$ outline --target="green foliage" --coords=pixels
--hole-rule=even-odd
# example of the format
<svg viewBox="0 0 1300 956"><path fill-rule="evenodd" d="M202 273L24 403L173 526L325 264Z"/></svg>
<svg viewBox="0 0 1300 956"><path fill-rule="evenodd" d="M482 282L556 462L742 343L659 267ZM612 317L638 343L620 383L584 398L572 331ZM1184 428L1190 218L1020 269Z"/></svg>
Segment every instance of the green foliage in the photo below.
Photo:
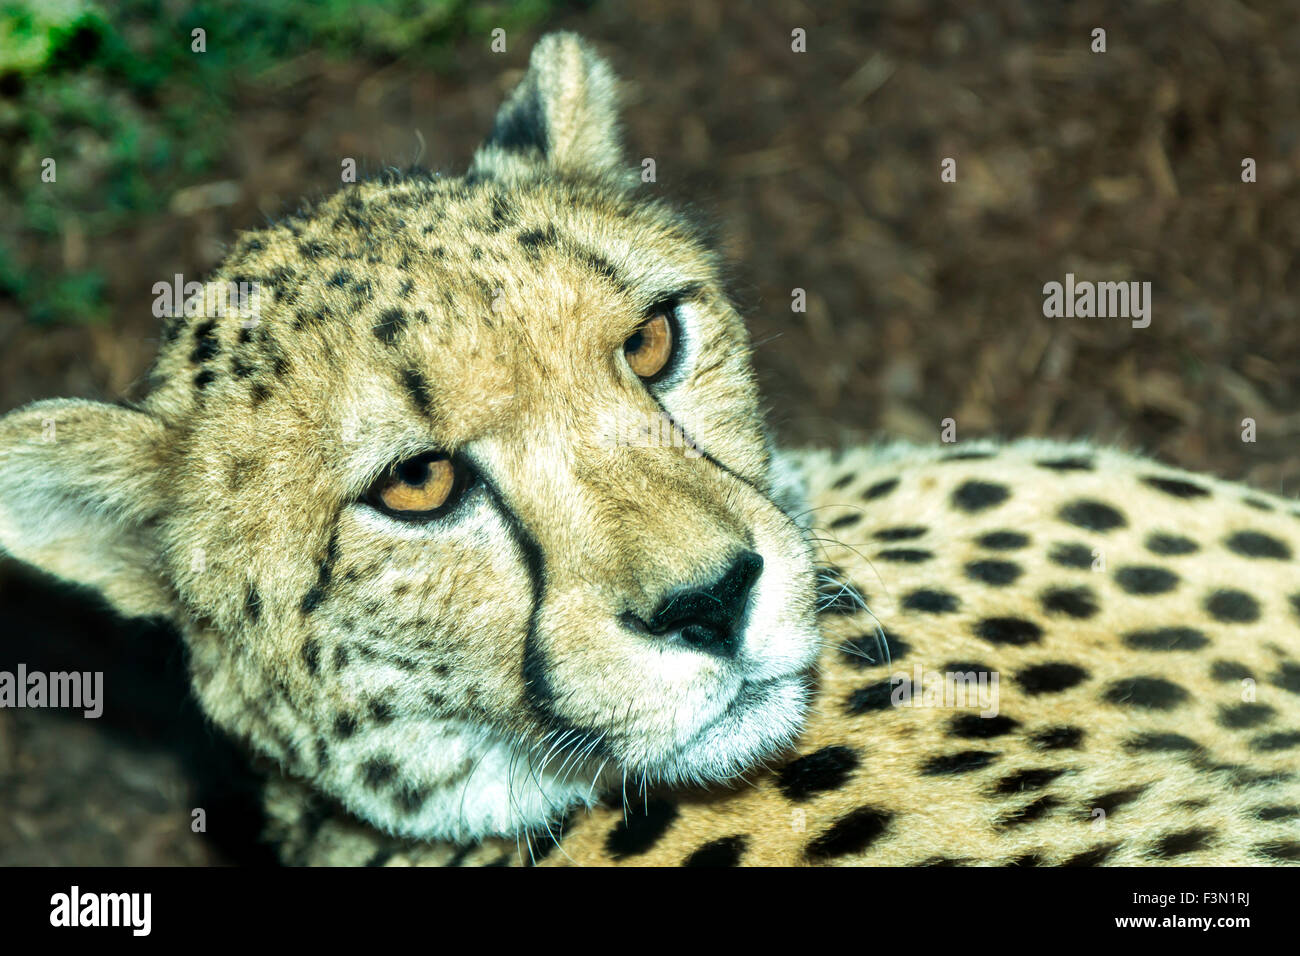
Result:
<svg viewBox="0 0 1300 956"><path fill-rule="evenodd" d="M405 58L436 68L446 62L451 44L468 35L487 36L494 26L512 31L539 21L558 4L555 0L235 0L199 0L188 4L143 0L0 0L0 294L16 298L35 321L87 321L103 314L103 277L95 273L61 274L61 225L74 216L88 239L125 226L141 215L159 211L175 191L198 180L222 157L238 84L255 85L288 61L313 51L335 58L361 58L382 63ZM41 182L41 163L46 156L57 159L57 184ZM190 39L195 29L205 30L206 51L193 53Z"/></svg>

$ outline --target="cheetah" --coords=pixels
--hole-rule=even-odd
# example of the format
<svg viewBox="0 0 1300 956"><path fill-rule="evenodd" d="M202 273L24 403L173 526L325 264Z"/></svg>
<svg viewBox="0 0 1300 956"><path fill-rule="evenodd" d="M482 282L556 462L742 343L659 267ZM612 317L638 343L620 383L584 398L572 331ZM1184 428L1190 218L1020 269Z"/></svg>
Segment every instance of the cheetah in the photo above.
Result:
<svg viewBox="0 0 1300 956"><path fill-rule="evenodd" d="M0 548L17 559L100 592L121 614L168 619L183 637L194 694L213 723L242 741L265 772L268 832L288 864L436 865L1032 865L1277 864L1300 859L1300 504L1090 443L969 441L932 447L893 443L842 451L778 449L764 423L744 322L727 298L707 228L646 190L621 157L617 82L607 63L576 35L544 36L464 177L388 170L241 237L214 276L164 327L147 397L133 404L43 400L0 418ZM213 292L234 282L260 290L254 318L206 307Z"/></svg>

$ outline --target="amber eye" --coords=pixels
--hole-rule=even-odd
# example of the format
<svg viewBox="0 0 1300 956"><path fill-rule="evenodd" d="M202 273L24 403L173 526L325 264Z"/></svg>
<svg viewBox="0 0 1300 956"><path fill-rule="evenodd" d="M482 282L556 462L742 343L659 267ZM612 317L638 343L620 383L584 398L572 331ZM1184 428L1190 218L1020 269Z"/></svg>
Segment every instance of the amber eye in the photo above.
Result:
<svg viewBox="0 0 1300 956"><path fill-rule="evenodd" d="M430 453L406 460L394 466L373 484L366 498L372 506L398 517L422 518L429 517L452 504L467 485L466 471L451 458L441 453Z"/></svg>
<svg viewBox="0 0 1300 956"><path fill-rule="evenodd" d="M666 311L658 311L643 322L641 326L625 341L623 348L629 367L642 379L652 380L666 369L672 357L674 348L674 332L673 325Z"/></svg>

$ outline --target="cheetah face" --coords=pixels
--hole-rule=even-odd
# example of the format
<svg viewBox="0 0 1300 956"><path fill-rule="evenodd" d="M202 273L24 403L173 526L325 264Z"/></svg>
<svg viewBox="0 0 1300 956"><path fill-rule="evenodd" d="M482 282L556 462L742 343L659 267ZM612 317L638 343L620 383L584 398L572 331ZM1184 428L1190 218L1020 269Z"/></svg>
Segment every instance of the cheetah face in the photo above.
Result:
<svg viewBox="0 0 1300 956"><path fill-rule="evenodd" d="M256 281L263 288L257 321L197 316L169 324L149 399L136 411L80 403L45 403L7 417L0 438L0 543L15 555L99 588L127 612L170 614L186 634L196 690L212 718L378 826L411 836L465 838L538 826L614 783L719 781L740 773L793 740L803 720L809 668L816 656L813 565L806 537L783 507L760 415L744 326L721 290L715 260L693 226L620 169L610 71L578 39L560 34L543 40L465 180L407 175L357 185L240 242L213 282ZM42 445L38 422L53 417L60 437Z"/></svg>

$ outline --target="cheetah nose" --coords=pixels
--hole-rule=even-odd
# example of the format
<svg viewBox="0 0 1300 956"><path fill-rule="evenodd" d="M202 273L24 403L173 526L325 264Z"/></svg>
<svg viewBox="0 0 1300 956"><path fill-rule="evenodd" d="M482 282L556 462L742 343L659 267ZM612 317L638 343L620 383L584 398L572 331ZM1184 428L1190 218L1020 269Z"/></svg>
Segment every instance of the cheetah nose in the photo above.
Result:
<svg viewBox="0 0 1300 956"><path fill-rule="evenodd" d="M701 651L724 657L735 656L740 620L746 607L750 593L763 568L763 558L752 550L741 553L718 579L705 587L680 590L670 595L645 624L651 634L658 635L673 633L676 639Z"/></svg>

